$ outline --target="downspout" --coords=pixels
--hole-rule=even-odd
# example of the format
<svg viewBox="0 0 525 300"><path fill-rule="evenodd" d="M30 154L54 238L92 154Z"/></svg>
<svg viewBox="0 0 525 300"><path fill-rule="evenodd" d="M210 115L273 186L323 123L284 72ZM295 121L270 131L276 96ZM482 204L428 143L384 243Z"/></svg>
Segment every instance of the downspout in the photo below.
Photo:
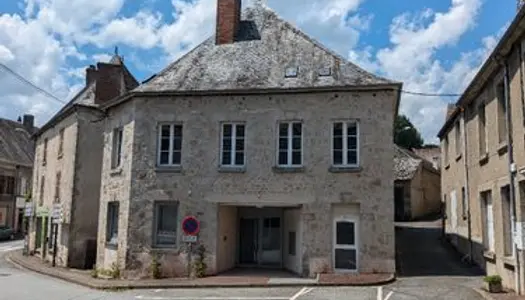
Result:
<svg viewBox="0 0 525 300"><path fill-rule="evenodd" d="M468 261L471 265L473 261L473 243L472 238L471 215L471 209L469 185L469 180L468 157L468 153L467 149L468 145L467 137L466 118L465 109L461 106L461 117L463 121L463 147L464 161L465 183L464 193L465 201L467 204L467 228L469 248L468 249Z"/></svg>
<svg viewBox="0 0 525 300"><path fill-rule="evenodd" d="M513 150L513 144L511 114L511 107L508 62L506 57L501 63L504 65L504 97L506 108L506 117L507 137L508 159L509 183L509 195L512 209L511 224L511 234L515 233L516 221L516 212L517 210L515 198L515 183L514 185L516 169L514 161ZM520 294L520 270L518 250L516 242L514 240L513 246L514 250L513 252L515 267L515 289L516 293Z"/></svg>

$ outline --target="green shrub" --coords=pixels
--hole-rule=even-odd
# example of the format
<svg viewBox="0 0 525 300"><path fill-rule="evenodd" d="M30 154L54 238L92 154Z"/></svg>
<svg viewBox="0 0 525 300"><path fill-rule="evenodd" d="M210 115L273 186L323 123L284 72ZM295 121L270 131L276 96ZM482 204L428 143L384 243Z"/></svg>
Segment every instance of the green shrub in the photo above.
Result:
<svg viewBox="0 0 525 300"><path fill-rule="evenodd" d="M501 276L497 275L492 275L488 276L485 276L484 279L485 282L491 284L499 284L503 281L502 280Z"/></svg>
<svg viewBox="0 0 525 300"><path fill-rule="evenodd" d="M115 261L111 266L110 275L113 279L117 279L120 278L120 270L117 263Z"/></svg>
<svg viewBox="0 0 525 300"><path fill-rule="evenodd" d="M200 245L197 249L197 258L195 262L194 263L194 271L195 275L197 278L201 278L205 277L206 273L207 266L205 262L205 254L206 248L202 245Z"/></svg>
<svg viewBox="0 0 525 300"><path fill-rule="evenodd" d="M160 279L161 277L161 269L160 267L161 265L158 259L157 255L153 255L151 262L150 270L151 272L151 277L154 279Z"/></svg>
<svg viewBox="0 0 525 300"><path fill-rule="evenodd" d="M90 272L91 277L96 278L98 278L99 271L95 268L93 268Z"/></svg>

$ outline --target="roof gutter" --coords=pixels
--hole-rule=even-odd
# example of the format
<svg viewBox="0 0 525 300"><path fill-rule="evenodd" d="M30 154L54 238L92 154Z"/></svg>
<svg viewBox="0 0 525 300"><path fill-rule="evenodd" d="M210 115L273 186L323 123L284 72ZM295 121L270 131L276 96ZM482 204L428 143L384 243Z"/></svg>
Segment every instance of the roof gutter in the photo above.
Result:
<svg viewBox="0 0 525 300"><path fill-rule="evenodd" d="M499 67L497 60L498 57L506 57L513 47L512 46L522 35L521 31L525 31L525 5L518 12L511 24L506 31L489 57L482 66L462 95L456 103L457 108L450 117L446 120L444 124L437 135L441 140L444 135L448 131L461 111L457 107L465 108L481 91L484 84Z"/></svg>

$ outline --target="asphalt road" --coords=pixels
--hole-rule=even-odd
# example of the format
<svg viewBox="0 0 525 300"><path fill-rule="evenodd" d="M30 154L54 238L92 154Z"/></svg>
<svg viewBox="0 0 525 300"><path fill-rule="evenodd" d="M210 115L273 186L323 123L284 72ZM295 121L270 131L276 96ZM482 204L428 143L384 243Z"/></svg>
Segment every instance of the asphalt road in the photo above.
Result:
<svg viewBox="0 0 525 300"><path fill-rule="evenodd" d="M105 292L93 290L15 267L4 258L6 252L22 248L22 241L0 242L0 300L38 300L42 299L65 300L224 300L365 300L428 300L432 299L447 300L474 300L483 299L471 288L479 286L481 280L470 268L466 268L448 251L436 250L436 247L441 247L432 237L434 231L414 230L406 229L398 238L398 243L405 252L399 257L404 268L404 274L395 283L381 287L357 287L271 288L185 289L133 290L117 292ZM418 247L414 247L414 239L423 240L417 243ZM402 225L409 228L413 225ZM408 248L407 243L413 246ZM418 229L422 227L415 224ZM443 268L444 263L447 267Z"/></svg>

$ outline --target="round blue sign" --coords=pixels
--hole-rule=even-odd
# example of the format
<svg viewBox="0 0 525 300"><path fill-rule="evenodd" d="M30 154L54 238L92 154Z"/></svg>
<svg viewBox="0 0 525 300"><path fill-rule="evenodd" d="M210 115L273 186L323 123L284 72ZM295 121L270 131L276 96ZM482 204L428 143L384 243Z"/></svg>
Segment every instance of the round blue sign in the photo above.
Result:
<svg viewBox="0 0 525 300"><path fill-rule="evenodd" d="M185 234L190 235L196 235L199 231L200 227L200 223L195 217L191 216L184 218L184 220L182 222L182 228Z"/></svg>

